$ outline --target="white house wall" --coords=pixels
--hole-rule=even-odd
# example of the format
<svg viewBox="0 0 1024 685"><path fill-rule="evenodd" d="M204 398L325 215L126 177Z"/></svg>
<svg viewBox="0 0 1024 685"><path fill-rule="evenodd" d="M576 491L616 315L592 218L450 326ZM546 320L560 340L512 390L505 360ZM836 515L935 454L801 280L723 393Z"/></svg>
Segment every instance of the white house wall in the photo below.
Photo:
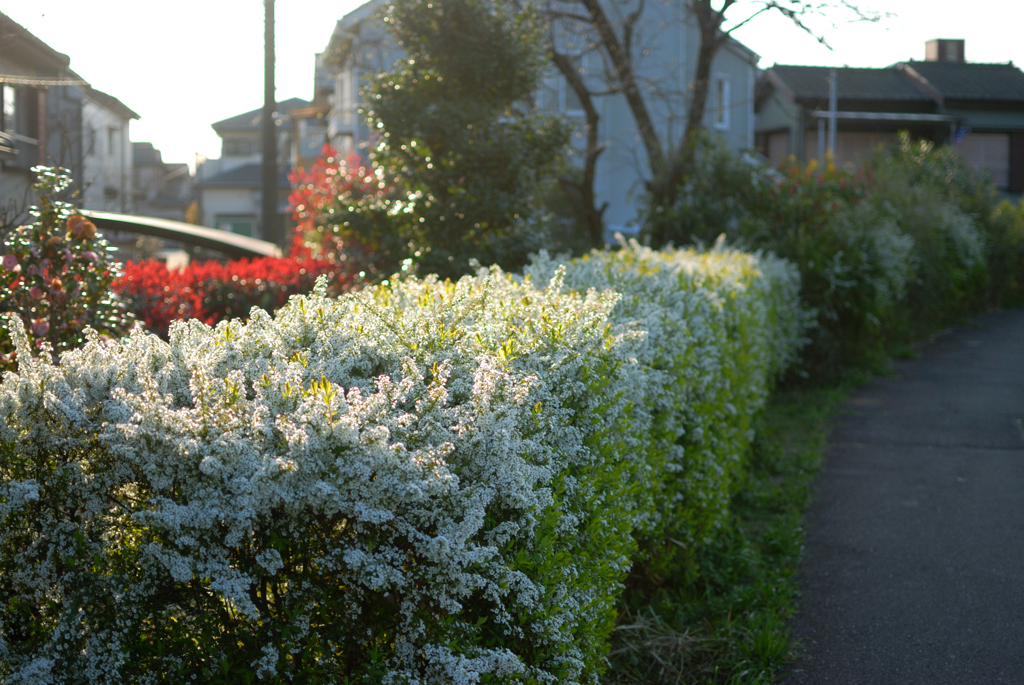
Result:
<svg viewBox="0 0 1024 685"><path fill-rule="evenodd" d="M232 216L250 216L255 222L260 205L260 194L258 190L231 188L204 188L202 195L202 222L204 226L217 227L217 217Z"/></svg>
<svg viewBox="0 0 1024 685"><path fill-rule="evenodd" d="M130 120L125 119L93 102L87 96L83 105L83 193L83 208L92 210L128 213L133 212L133 161L129 128Z"/></svg>
<svg viewBox="0 0 1024 685"><path fill-rule="evenodd" d="M685 129L700 41L699 30L678 1L655 0L647 4L642 21L637 24L635 44L641 47L634 56L636 72L663 148L680 142ZM609 232L633 232L638 230L640 203L649 174L645 149L629 106L621 94L598 97L600 138L606 149L599 159L595 188L598 204L609 203L604 218ZM728 42L719 52L713 61L704 121L706 129L721 137L731 149L742 150L754 148L754 95L757 55L737 43ZM727 125L715 126L715 78L725 79L728 84ZM590 86L600 89L601 66L593 65Z"/></svg>

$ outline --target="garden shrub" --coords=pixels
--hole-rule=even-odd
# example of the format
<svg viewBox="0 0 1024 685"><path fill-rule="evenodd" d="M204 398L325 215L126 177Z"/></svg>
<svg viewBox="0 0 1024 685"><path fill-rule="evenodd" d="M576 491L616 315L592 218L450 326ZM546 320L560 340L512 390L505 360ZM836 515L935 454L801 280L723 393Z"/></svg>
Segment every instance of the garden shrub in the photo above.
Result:
<svg viewBox="0 0 1024 685"><path fill-rule="evenodd" d="M897 146L884 149L855 172L827 164L787 162L777 169L757 165L727 149L722 142L707 135L697 140L691 172L684 180L672 208L650 207L645 229L653 245L694 241L709 243L722 233L738 246L770 250L800 267L803 301L818 314L802 364L803 373L822 380L838 373L843 367L873 365L895 344L918 338L980 310L986 305L1009 301L1016 291L1015 268L1024 261L1024 253L1012 237L1010 213L997 211L997 196L993 185L968 166L954 149L911 140L905 133Z"/></svg>
<svg viewBox="0 0 1024 685"><path fill-rule="evenodd" d="M846 365L870 364L883 356L886 342L884 333L904 295L912 273L911 252L914 244L893 218L869 202L872 181L865 173L850 173L829 163L822 169L813 162L805 166L792 162L775 169L754 164L729 151L722 142L709 136L699 139L694 154L694 166L672 208L653 213L647 229L657 247L661 241L712 243L720 234L742 247L769 250L791 261L800 269L802 302L816 312L816 322L802 360L802 374L825 379Z"/></svg>
<svg viewBox="0 0 1024 685"><path fill-rule="evenodd" d="M597 682L616 612L615 601L636 549L635 536L678 531L673 512L696 512L685 524L710 526L728 476L750 436L748 417L800 337L795 272L777 260L720 250L709 256L679 250L662 256L634 245L616 255L593 254L562 271L542 259L526 281L490 268L456 283L406 278L330 300L322 283L314 295L295 297L272 318L258 308L242 321L172 323L168 342L138 330L116 343L92 336L85 348L67 353L59 365L32 357L20 321L11 322L21 356L20 373L4 375L0 392L0 679L12 682L103 683L177 681L224 682ZM553 275L546 289L534 288L541 271ZM604 287L603 280L627 290L624 299Z"/></svg>
<svg viewBox="0 0 1024 685"><path fill-rule="evenodd" d="M643 396L632 401L644 407L633 410L637 424L648 469L637 525L646 560L656 571L685 568L712 531L724 521L737 476L753 435L751 422L762 407L773 384L795 359L812 317L799 303L800 276L794 266L769 254L749 254L727 248L720 242L708 253L690 249L654 251L631 241L617 251L594 251L568 264L564 283L581 291L588 288L611 289L623 295L610 316L613 324L626 330L637 325L648 334L630 348L643 376ZM525 269L530 276L542 282L553 274L557 264L544 253Z"/></svg>
<svg viewBox="0 0 1024 685"><path fill-rule="evenodd" d="M691 143L692 151L690 170L675 193L675 202L670 206L651 206L649 197L643 229L649 243L656 247L672 244L681 245L696 241L710 245L723 233L733 245L742 240L750 242L749 238L767 227L757 214L756 209L762 202L761 195L769 191L782 178L779 172L756 161L736 154L719 139L704 131L698 131Z"/></svg>
<svg viewBox="0 0 1024 685"><path fill-rule="evenodd" d="M396 195L378 200L366 197L354 207L352 226L381 242L398 238L403 258L411 259L419 271L453 278L472 271L471 260L518 270L545 242L548 225L542 220L541 201L569 141L569 127L557 117L541 114L533 105L539 82L547 68L545 29L535 6L490 0L396 0L383 7L381 18L390 39L405 55L386 72L374 75L363 89L366 123L377 135L368 155L376 167L383 169Z"/></svg>
<svg viewBox="0 0 1024 685"><path fill-rule="evenodd" d="M171 321L195 319L211 325L226 319L246 317L253 306L272 312L283 306L292 295L310 293L319 275L329 275L329 289L336 294L348 289L354 282L352 274L342 265L326 259L314 259L305 254L296 255L284 258L268 257L221 262L211 261L192 263L180 270L168 269L164 262L155 260L126 263L123 273L110 287L122 298L126 306L152 332L166 339Z"/></svg>
<svg viewBox="0 0 1024 685"><path fill-rule="evenodd" d="M85 330L90 327L101 335L116 337L126 333L133 320L109 286L119 273L120 265L112 259L106 241L97 234L96 226L76 211L73 205L60 199L72 180L65 169L36 167L37 180L33 187L39 198L39 205L30 211L35 221L13 229L5 238L3 253L0 257L0 312L12 312L29 324L28 335L32 349L40 351L47 347L57 359L68 350L84 343ZM17 353L11 341L0 331L0 371L16 368Z"/></svg>
<svg viewBox="0 0 1024 685"><path fill-rule="evenodd" d="M154 682L162 678L239 683L247 672L259 680L317 682L468 682L483 672L505 680L568 682L592 679L615 613L610 602L630 556L629 462L622 457L624 404L606 386L622 384L617 340L604 325L615 295L570 296L518 286L496 272L452 285L431 280L382 287L334 301L319 296L294 298L275 321L256 309L246 326L235 320L212 329L196 321L172 325L170 344L140 333L114 344L94 341L56 366L38 360L5 377L0 407L4 456L0 540L3 678L18 681L37 674L41 682Z"/></svg>
<svg viewBox="0 0 1024 685"><path fill-rule="evenodd" d="M928 141L913 141L903 132L898 145L880 150L869 165L877 180L874 192L876 200L895 208L901 228L915 238L915 278L909 291L907 311L918 333L955 322L980 310L986 305L999 306L1012 300L1022 254L999 209L1002 200L988 175L971 167L952 146L936 146Z"/></svg>
<svg viewBox="0 0 1024 685"><path fill-rule="evenodd" d="M395 232L387 230L387 212L377 217L374 208L398 200L393 187L386 182L382 168L369 166L354 152L343 159L331 145L325 144L319 158L309 170L297 169L288 176L293 188L289 198L295 224L292 254L306 250L315 258L328 260L343 266L349 273L364 271L373 280L388 276L398 270L404 255L404 246Z"/></svg>
<svg viewBox="0 0 1024 685"><path fill-rule="evenodd" d="M988 231L986 235L989 257L989 292L990 302L1007 307L1024 305L1024 199L1015 203L1005 200L998 203L987 224Z"/></svg>
<svg viewBox="0 0 1024 685"><path fill-rule="evenodd" d="M804 372L821 379L834 375L843 367L875 363L885 355L885 331L903 301L912 270L913 240L902 231L898 223L869 202L869 179L829 165L819 170L813 162L806 166L793 164L782 166L779 179L761 194L755 212L760 219L759 232L749 235L753 246L772 250L800 267L802 300L817 312L816 325L810 333L811 343L804 354Z"/></svg>
<svg viewBox="0 0 1024 685"><path fill-rule="evenodd" d="M958 207L927 186L913 181L906 166L888 158L875 166L877 184L871 195L869 207L896 225L902 233L912 240L913 249L908 256L909 273L904 302L900 308L901 316L893 317L887 338L915 339L984 309L987 281L985 240L975 221Z"/></svg>

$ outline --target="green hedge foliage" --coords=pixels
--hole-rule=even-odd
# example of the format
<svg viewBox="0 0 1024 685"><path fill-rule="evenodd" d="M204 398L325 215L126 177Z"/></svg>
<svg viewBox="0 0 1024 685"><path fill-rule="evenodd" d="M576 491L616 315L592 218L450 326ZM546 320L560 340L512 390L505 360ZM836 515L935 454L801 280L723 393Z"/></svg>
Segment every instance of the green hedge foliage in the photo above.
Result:
<svg viewBox="0 0 1024 685"><path fill-rule="evenodd" d="M735 155L710 136L697 142L692 170L670 208L650 208L646 230L652 244L710 242L723 233L732 243L754 249L768 249L796 264L801 272L803 301L817 313L810 345L803 357L803 373L818 379L829 378L848 366L869 365L879 361L894 344L912 341L988 307L1024 302L1019 273L1024 262L1020 229L1015 227L1015 207L1001 201L990 181L969 167L954 149L911 140L904 134L898 145L882 150L856 170L791 162L775 169Z"/></svg>
<svg viewBox="0 0 1024 685"><path fill-rule="evenodd" d="M0 680L13 683L244 682L349 683L596 683L622 583L642 541L648 558L661 558L657 541L693 548L721 517L734 472L750 439L750 418L803 339L797 272L778 258L724 250L655 252L633 245L617 253L596 253L562 268L541 257L524 279L486 268L455 283L406 278L331 300L322 292L292 299L274 318L254 308L248 322L174 323L168 342L140 331L116 343L93 337L56 364L33 357L19 320L10 322L22 366L0 384Z"/></svg>
<svg viewBox="0 0 1024 685"><path fill-rule="evenodd" d="M720 241L712 251L678 250L653 251L632 241L617 251L594 251L566 266L565 283L573 289L599 288L623 293L611 316L617 327L638 327L647 333L629 349L643 375L642 396L630 401L646 405L640 436L651 476L643 489L637 531L643 558L655 572L686 567L714 529L724 523L730 496L753 432L752 423L776 379L791 365L812 321L811 314L799 306L799 274L792 265L773 256L725 249ZM543 252L524 272L543 283L561 267Z"/></svg>

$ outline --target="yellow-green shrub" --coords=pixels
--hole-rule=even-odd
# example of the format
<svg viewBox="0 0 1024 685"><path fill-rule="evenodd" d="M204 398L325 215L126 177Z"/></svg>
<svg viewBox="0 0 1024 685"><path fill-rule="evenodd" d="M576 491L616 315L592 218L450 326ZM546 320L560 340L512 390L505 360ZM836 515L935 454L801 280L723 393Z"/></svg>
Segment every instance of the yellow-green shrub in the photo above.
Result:
<svg viewBox="0 0 1024 685"><path fill-rule="evenodd" d="M632 241L617 251L595 251L566 265L565 285L578 289L611 289L622 294L610 317L614 325L628 331L637 326L648 334L631 345L630 352L637 359L643 379L641 387L632 389L639 414L647 479L641 491L637 532L649 561L662 565L675 564L680 553L690 556L725 516L737 472L752 438L752 420L761 408L772 385L794 360L813 316L799 305L800 278L794 265L768 254L751 254L725 248L721 243L708 253L689 249L650 250ZM525 270L541 282L556 269L556 263L544 254Z"/></svg>

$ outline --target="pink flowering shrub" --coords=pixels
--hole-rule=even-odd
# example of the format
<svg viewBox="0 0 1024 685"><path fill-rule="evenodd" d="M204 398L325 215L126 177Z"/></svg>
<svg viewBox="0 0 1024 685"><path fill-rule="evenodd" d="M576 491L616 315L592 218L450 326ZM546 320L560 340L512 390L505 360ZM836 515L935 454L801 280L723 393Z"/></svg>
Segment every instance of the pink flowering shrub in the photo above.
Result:
<svg viewBox="0 0 1024 685"><path fill-rule="evenodd" d="M96 226L75 211L74 206L58 199L71 181L64 170L37 167L38 180L34 187L39 197L39 206L33 209L34 222L17 228L7 236L0 264L0 311L23 319L32 348L38 351L47 346L56 358L85 342L85 329L90 326L102 336L118 337L127 331L133 320L110 287L119 274L120 265L111 258L106 242L96 234ZM0 331L0 370L15 368L17 356L15 349L7 335Z"/></svg>

